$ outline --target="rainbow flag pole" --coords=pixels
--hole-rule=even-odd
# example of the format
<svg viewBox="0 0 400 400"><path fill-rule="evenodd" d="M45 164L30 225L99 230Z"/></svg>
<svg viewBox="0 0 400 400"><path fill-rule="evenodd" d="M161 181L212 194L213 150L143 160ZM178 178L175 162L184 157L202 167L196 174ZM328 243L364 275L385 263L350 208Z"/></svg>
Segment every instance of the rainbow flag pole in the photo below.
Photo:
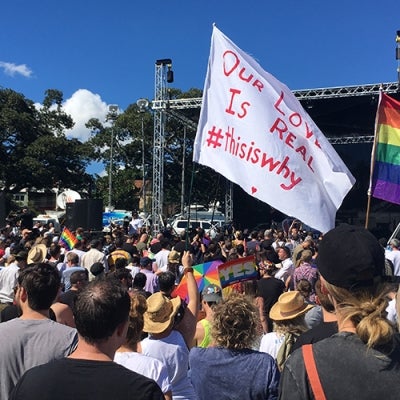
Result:
<svg viewBox="0 0 400 400"><path fill-rule="evenodd" d="M400 205L400 102L393 98L381 92L375 122L375 135L371 158L370 183L368 193L368 201L366 221L365 227L368 228L368 224L371 196L383 200Z"/></svg>
<svg viewBox="0 0 400 400"><path fill-rule="evenodd" d="M65 247L69 251L73 249L75 244L79 241L77 239L75 236L68 228L64 227L64 228L60 236L59 243L61 246Z"/></svg>

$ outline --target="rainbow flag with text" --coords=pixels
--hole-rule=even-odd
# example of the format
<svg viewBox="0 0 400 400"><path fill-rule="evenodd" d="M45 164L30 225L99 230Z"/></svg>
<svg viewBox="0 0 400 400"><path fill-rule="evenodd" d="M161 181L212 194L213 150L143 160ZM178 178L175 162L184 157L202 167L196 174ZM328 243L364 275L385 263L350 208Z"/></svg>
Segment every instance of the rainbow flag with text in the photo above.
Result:
<svg viewBox="0 0 400 400"><path fill-rule="evenodd" d="M74 247L74 246L78 241L78 240L75 236L69 229L65 227L60 235L59 244L64 247L68 250L72 250Z"/></svg>
<svg viewBox="0 0 400 400"><path fill-rule="evenodd" d="M381 92L376 119L375 141L372 153L372 160L371 196L393 203L400 204L400 102Z"/></svg>

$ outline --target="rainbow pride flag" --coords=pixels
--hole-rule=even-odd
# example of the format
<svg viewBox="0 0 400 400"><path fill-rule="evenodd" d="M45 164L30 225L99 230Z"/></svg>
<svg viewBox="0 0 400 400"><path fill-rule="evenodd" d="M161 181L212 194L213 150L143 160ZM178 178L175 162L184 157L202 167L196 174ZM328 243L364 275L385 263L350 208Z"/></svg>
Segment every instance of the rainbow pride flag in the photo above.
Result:
<svg viewBox="0 0 400 400"><path fill-rule="evenodd" d="M60 235L59 244L64 247L68 250L72 250L74 246L78 241L74 234L67 228L65 227Z"/></svg>
<svg viewBox="0 0 400 400"><path fill-rule="evenodd" d="M393 203L400 204L400 102L385 94L381 93L377 112L376 121L375 140L372 152L372 160L371 165L372 169L371 178L371 196Z"/></svg>

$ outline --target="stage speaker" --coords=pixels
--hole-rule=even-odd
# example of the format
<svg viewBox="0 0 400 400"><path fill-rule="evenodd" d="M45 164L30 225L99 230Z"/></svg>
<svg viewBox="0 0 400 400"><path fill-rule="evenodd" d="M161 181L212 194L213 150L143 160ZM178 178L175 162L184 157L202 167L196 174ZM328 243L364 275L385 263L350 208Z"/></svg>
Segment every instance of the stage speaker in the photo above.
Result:
<svg viewBox="0 0 400 400"><path fill-rule="evenodd" d="M75 230L81 226L85 231L101 231L103 228L102 223L103 203L102 199L78 199L73 203L66 203L66 220L65 225L71 230Z"/></svg>
<svg viewBox="0 0 400 400"><path fill-rule="evenodd" d="M77 199L74 203L74 210L73 214L74 218L74 229L77 229L79 227L83 228L85 231L88 230L87 221L88 223L88 213L89 205L88 207L89 200L87 199Z"/></svg>
<svg viewBox="0 0 400 400"><path fill-rule="evenodd" d="M66 203L66 211L65 226L70 230L75 230L76 228L75 224L74 223L74 209L75 203L71 202L72 203Z"/></svg>
<svg viewBox="0 0 400 400"><path fill-rule="evenodd" d="M103 207L103 200L101 199L88 199L87 208L87 229L93 231L102 231L103 227L102 221Z"/></svg>

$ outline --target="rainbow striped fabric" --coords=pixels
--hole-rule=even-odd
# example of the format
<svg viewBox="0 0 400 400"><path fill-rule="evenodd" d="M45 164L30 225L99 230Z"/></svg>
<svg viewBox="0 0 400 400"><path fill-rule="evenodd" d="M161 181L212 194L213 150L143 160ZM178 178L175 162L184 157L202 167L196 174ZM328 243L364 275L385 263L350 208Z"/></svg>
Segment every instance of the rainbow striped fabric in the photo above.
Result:
<svg viewBox="0 0 400 400"><path fill-rule="evenodd" d="M371 185L371 194L373 197L388 201L393 203L400 204L400 102L381 92L376 121L376 134L374 149L373 153L375 156L373 164L373 169Z"/></svg>
<svg viewBox="0 0 400 400"><path fill-rule="evenodd" d="M74 246L78 241L74 234L67 228L65 227L60 235L59 244L64 247L68 250L72 250Z"/></svg>

